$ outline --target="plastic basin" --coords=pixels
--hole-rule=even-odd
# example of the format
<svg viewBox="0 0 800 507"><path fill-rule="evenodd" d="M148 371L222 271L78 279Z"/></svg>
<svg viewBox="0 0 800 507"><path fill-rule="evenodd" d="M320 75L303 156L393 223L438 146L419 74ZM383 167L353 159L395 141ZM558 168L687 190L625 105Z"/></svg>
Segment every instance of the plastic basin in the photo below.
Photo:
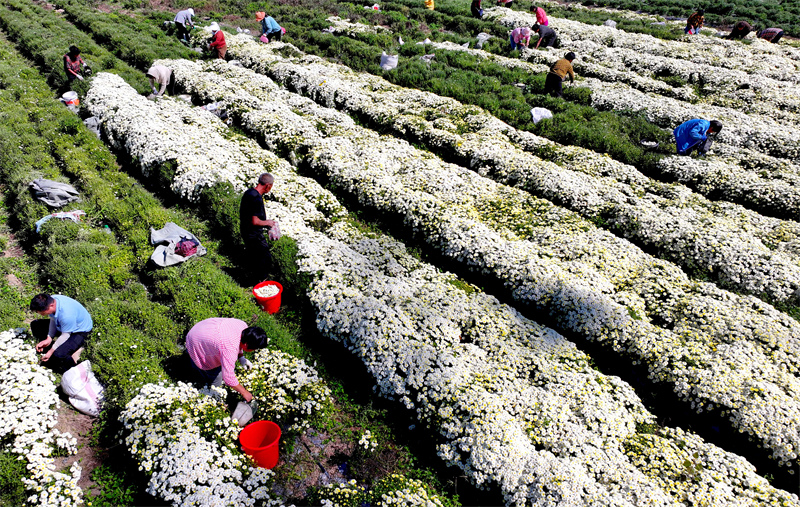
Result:
<svg viewBox="0 0 800 507"><path fill-rule="evenodd" d="M279 442L281 434L281 429L277 424L271 421L258 421L248 425L241 430L239 437L243 452L253 457L257 465L262 468L271 469L276 466L279 456Z"/></svg>
<svg viewBox="0 0 800 507"><path fill-rule="evenodd" d="M256 285L253 289L253 294L257 301L262 307L263 310L271 314L277 313L280 307L281 301L281 296L283 288L281 284L274 281L265 281ZM269 285L277 286L279 292L275 295L270 297L261 297L255 291L260 288Z"/></svg>

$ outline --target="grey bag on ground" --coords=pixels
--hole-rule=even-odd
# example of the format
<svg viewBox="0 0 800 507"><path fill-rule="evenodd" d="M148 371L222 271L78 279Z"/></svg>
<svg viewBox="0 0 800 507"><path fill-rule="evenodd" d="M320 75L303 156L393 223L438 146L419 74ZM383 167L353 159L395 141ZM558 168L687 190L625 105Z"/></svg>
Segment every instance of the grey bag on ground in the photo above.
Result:
<svg viewBox="0 0 800 507"><path fill-rule="evenodd" d="M44 179L37 179L29 184L33 192L35 198L54 208L59 208L69 203L80 200L78 191L72 186L68 184Z"/></svg>

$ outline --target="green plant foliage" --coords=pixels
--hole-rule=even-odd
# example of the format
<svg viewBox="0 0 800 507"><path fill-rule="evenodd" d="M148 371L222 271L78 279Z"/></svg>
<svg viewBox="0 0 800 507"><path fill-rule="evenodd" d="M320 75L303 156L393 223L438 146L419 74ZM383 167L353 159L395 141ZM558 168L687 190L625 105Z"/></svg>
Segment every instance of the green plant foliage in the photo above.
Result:
<svg viewBox="0 0 800 507"><path fill-rule="evenodd" d="M35 61L47 76L48 83L63 92L69 87L64 70L63 57L70 45L75 45L81 49L81 55L94 72L106 71L118 74L141 92L149 91L149 84L143 74L121 61L93 41L91 37L68 22L53 11L46 10L23 0L1 0L0 5L0 27L11 37L22 51ZM75 81L72 86L81 96L88 88L88 81Z"/></svg>
<svg viewBox="0 0 800 507"><path fill-rule="evenodd" d="M25 504L27 497L24 484L20 478L27 474L26 469L26 461L18 459L19 455L6 451L0 451L0 507L13 507Z"/></svg>
<svg viewBox="0 0 800 507"><path fill-rule="evenodd" d="M173 58L196 59L199 55L181 44L175 37L170 37L150 20L135 18L122 12L102 13L78 2L66 0L55 4L60 8L64 9L68 20L81 29L91 34L95 41L103 46L119 58L145 72L155 59Z"/></svg>

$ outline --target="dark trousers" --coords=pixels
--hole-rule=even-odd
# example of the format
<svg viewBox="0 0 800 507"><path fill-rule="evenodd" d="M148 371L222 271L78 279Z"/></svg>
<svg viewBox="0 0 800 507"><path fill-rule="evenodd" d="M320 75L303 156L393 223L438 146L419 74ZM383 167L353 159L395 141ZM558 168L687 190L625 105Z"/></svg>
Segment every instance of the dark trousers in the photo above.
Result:
<svg viewBox="0 0 800 507"><path fill-rule="evenodd" d="M544 90L545 94L549 94L554 97L563 97L562 78L556 74L552 73L548 73L546 76L545 86Z"/></svg>
<svg viewBox="0 0 800 507"><path fill-rule="evenodd" d="M189 29L182 23L176 23L177 34L177 38L180 40L184 40L189 41Z"/></svg>
<svg viewBox="0 0 800 507"><path fill-rule="evenodd" d="M71 356L77 350L83 346L90 332L79 332L71 333L70 337L54 351L49 360L41 363L41 364L57 373L62 374L77 364ZM47 319L41 319L31 322L31 332L37 342L45 339L48 334L51 319ZM53 336L53 345L57 339Z"/></svg>
<svg viewBox="0 0 800 507"><path fill-rule="evenodd" d="M558 36L552 35L543 38L541 44L540 42L539 47L554 47L557 37Z"/></svg>
<svg viewBox="0 0 800 507"><path fill-rule="evenodd" d="M277 31L273 31L265 33L265 34L269 40L270 41L281 41L282 35L282 30L275 30Z"/></svg>
<svg viewBox="0 0 800 507"><path fill-rule="evenodd" d="M273 263L271 251L271 247L267 239L263 237L255 238L244 238L246 253L248 260L249 273L254 285L269 278L271 267Z"/></svg>
<svg viewBox="0 0 800 507"><path fill-rule="evenodd" d="M698 154L703 155L709 150L713 143L713 137L709 137L704 141L699 142L688 148L686 151L682 152L679 151L678 154L687 156L691 154L694 150L697 150Z"/></svg>
<svg viewBox="0 0 800 507"><path fill-rule="evenodd" d="M186 363L189 374L189 380L198 386L201 387L207 386L212 384L221 371L221 366L208 370L202 370L193 362L188 352L184 352L184 360Z"/></svg>

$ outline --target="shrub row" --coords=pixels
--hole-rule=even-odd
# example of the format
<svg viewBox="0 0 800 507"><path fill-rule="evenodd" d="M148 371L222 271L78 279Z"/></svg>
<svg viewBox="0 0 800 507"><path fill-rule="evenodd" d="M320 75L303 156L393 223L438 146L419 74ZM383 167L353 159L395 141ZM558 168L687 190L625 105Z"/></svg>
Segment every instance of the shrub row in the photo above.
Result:
<svg viewBox="0 0 800 507"><path fill-rule="evenodd" d="M90 36L62 18L58 13L41 8L23 0L1 0L0 5L0 26L13 40L22 53L26 54L40 66L47 77L47 83L63 92L68 85L63 66L63 57L71 44L80 48L84 59L94 72L102 70L118 74L124 78L141 93L150 89L144 74L118 59L112 54L94 42ZM88 89L88 83L76 81L72 85L74 90L81 94Z"/></svg>
<svg viewBox="0 0 800 507"><path fill-rule="evenodd" d="M68 20L84 31L90 33L94 40L131 65L145 72L154 60L162 58L174 58L195 59L199 55L183 45L174 37L170 37L150 20L144 20L121 13L103 13L75 1L65 0L56 4L65 11Z"/></svg>

